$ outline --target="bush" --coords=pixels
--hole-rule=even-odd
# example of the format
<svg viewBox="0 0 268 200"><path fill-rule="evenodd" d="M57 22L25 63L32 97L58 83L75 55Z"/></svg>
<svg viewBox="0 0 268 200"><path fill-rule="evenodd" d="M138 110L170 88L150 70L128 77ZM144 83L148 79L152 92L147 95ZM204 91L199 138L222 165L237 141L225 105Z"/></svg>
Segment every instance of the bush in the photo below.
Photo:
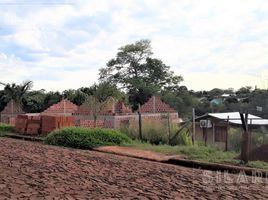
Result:
<svg viewBox="0 0 268 200"><path fill-rule="evenodd" d="M0 123L0 132L3 132L1 133L6 132L13 132L15 128L13 125L6 124L2 123Z"/></svg>
<svg viewBox="0 0 268 200"><path fill-rule="evenodd" d="M45 143L52 145L57 145L61 146L77 148L82 149L91 149L95 147L101 146L112 145L120 145L124 143L128 143L132 141L131 140L120 132L112 129L105 129L97 128L91 129L87 128L69 127L67 128L59 129L54 131L48 135L45 139Z"/></svg>
<svg viewBox="0 0 268 200"><path fill-rule="evenodd" d="M175 144L177 145L181 145L190 146L192 145L192 139L190 135L189 134L185 128L178 136L178 137Z"/></svg>

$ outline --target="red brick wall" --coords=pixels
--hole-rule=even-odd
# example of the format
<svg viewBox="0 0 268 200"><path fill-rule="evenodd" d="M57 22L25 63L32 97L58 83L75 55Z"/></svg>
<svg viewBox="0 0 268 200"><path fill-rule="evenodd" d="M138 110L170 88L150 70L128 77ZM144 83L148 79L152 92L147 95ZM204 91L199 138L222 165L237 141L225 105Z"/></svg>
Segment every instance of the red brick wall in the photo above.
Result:
<svg viewBox="0 0 268 200"><path fill-rule="evenodd" d="M65 127L75 126L75 118L72 116L42 116L42 134L47 134L53 131L53 130Z"/></svg>
<svg viewBox="0 0 268 200"><path fill-rule="evenodd" d="M83 127L89 128L100 127L98 128L102 128L106 127L104 125L104 120L96 120L96 127L95 124L94 120L80 120L78 126Z"/></svg>
<svg viewBox="0 0 268 200"><path fill-rule="evenodd" d="M70 116L36 116L18 115L16 119L15 129L17 133L31 135L37 135L41 133L46 135L56 129L65 127L74 126L75 126L75 121L74 117Z"/></svg>
<svg viewBox="0 0 268 200"><path fill-rule="evenodd" d="M143 113L167 113L165 112L172 113L176 113L176 110L172 108L167 104L163 102L159 96L152 96L147 102L141 106L141 110L139 110Z"/></svg>

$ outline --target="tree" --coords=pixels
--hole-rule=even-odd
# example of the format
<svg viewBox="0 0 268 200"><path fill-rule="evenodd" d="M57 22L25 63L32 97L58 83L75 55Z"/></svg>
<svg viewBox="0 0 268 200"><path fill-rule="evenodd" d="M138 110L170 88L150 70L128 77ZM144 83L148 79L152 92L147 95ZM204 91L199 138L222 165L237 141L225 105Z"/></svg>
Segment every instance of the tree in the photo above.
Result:
<svg viewBox="0 0 268 200"><path fill-rule="evenodd" d="M175 87L183 80L181 76L176 76L173 71L170 71L170 67L166 65L160 60L155 58L151 58L152 52L151 44L149 40L140 40L133 44L129 44L124 46L120 48L115 58L111 59L104 68L100 69L100 82L107 82L115 84L127 90L129 97L129 102L132 103L134 110L140 102L142 105L152 95L158 93L165 88L171 88Z"/></svg>
<svg viewBox="0 0 268 200"><path fill-rule="evenodd" d="M45 90L39 90L37 91L33 91L27 92L24 96L22 101L23 103L23 110L28 113L37 113L42 112L45 108L44 101L46 97L46 95Z"/></svg>
<svg viewBox="0 0 268 200"><path fill-rule="evenodd" d="M58 92L49 92L47 93L45 98L44 101L44 109L46 109L52 105L57 103L62 100L62 96L63 97L60 92L56 91Z"/></svg>
<svg viewBox="0 0 268 200"><path fill-rule="evenodd" d="M0 94L0 112L4 109L8 102L8 100L7 100L5 95L6 95L3 89L2 91L1 89Z"/></svg>
<svg viewBox="0 0 268 200"><path fill-rule="evenodd" d="M166 89L161 92L162 98L163 100L174 108L179 112L181 118L182 116L184 119L188 119L191 118L192 110L192 108L195 108L198 104L199 102L197 98L191 94L185 86L181 86L176 90L173 89L171 90Z"/></svg>
<svg viewBox="0 0 268 200"><path fill-rule="evenodd" d="M24 81L23 83L19 85L15 84L16 83L7 84L0 82L0 84L4 85L4 97L6 100L7 101L13 100L17 103L21 105L22 105L22 102L23 98L28 91L32 88L33 84L33 82L31 81Z"/></svg>
<svg viewBox="0 0 268 200"><path fill-rule="evenodd" d="M68 89L70 90L66 90L62 92L63 97L66 98L72 102L77 105L82 105L82 102L83 104L85 100L87 96L88 95L79 89L76 90L72 89Z"/></svg>
<svg viewBox="0 0 268 200"><path fill-rule="evenodd" d="M98 84L94 84L94 85L90 87L90 89L92 92L93 93L91 95L95 96L98 100L98 101L102 102L106 101L109 97L113 97L119 100L125 100L125 96L124 92L120 91L115 84L107 82L102 82Z"/></svg>

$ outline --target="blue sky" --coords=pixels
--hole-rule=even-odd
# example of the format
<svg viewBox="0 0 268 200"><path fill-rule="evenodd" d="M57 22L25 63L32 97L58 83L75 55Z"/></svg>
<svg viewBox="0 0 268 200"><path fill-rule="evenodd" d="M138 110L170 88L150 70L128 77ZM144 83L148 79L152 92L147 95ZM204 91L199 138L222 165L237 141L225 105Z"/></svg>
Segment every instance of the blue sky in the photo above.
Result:
<svg viewBox="0 0 268 200"><path fill-rule="evenodd" d="M163 60L175 73L184 77L183 85L195 90L218 88L232 88L237 89L243 86L257 86L261 88L268 88L268 0L173 0L83 0L56 1L28 0L0 0L0 81L21 83L25 79L34 81L34 89L59 90L89 86L98 80L98 69L104 66L108 60L114 57L119 47L140 39L151 39L154 56Z"/></svg>

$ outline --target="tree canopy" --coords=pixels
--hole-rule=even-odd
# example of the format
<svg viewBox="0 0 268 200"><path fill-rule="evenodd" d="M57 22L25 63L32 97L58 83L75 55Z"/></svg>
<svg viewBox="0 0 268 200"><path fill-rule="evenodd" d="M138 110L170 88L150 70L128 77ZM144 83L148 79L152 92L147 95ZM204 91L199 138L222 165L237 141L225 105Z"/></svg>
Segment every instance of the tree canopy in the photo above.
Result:
<svg viewBox="0 0 268 200"><path fill-rule="evenodd" d="M131 44L129 44L119 48L117 55L107 63L106 67L100 69L100 81L103 81L113 83L120 87L125 88L129 96L129 102L133 104L134 109L137 108L138 103L142 104L152 95L158 93L163 89L178 87L178 84L184 79L180 76L176 75L175 76L173 71L170 70L170 66L165 65L160 59L150 57L153 55L152 51L151 44L149 40L141 40Z"/></svg>

